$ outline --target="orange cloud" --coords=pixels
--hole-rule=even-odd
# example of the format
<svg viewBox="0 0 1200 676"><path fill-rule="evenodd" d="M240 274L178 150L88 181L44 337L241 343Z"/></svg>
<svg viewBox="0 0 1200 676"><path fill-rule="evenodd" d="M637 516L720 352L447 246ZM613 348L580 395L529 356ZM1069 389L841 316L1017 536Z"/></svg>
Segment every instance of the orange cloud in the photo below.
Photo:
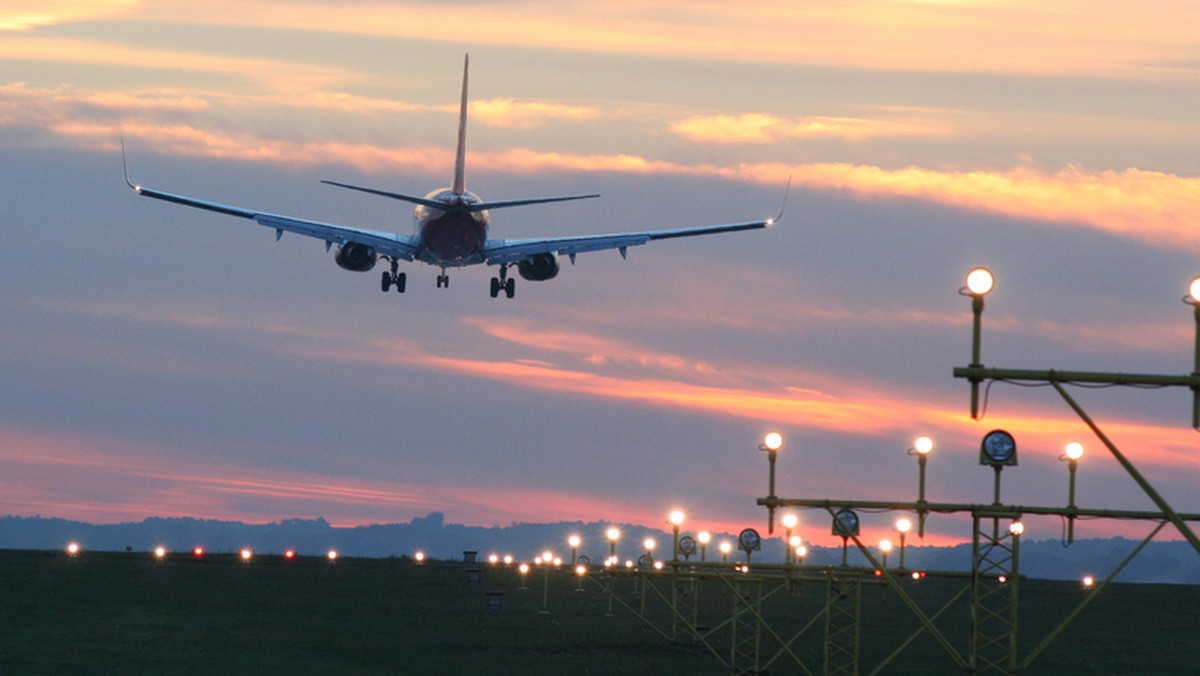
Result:
<svg viewBox="0 0 1200 676"><path fill-rule="evenodd" d="M104 19L127 13L138 4L137 0L56 0L52 2L41 0L7 0L0 8L0 31L27 31L40 27L71 22Z"/></svg>
<svg viewBox="0 0 1200 676"><path fill-rule="evenodd" d="M447 25L487 26L471 35L474 43L736 61L818 65L875 69L1048 74L1083 73L1099 76L1191 78L1192 47L1200 19L1168 2L1144 8L1115 0L1066 0L1051 6L1030 0L1000 3L898 2L891 0L808 4L782 0L762 0L750 11L739 5L715 0L581 3L549 7L536 3L472 3L444 6L421 1L386 4L285 3L280 0L212 0L202 5L178 1L147 4L137 18L144 21L281 28L458 41Z"/></svg>
<svg viewBox="0 0 1200 676"><path fill-rule="evenodd" d="M874 137L927 135L946 135L946 130L916 123L839 117L808 117L790 120L771 115L755 113L740 115L692 116L671 125L671 131L693 141L715 143L775 143L785 139L833 137L856 141Z"/></svg>
<svg viewBox="0 0 1200 676"><path fill-rule="evenodd" d="M541 102L520 102L510 98L498 98L470 102L470 112L472 120L478 120L486 125L524 129L529 129L537 127L552 119L585 120L596 118L599 114L598 109L582 106L574 106ZM453 112L458 112L456 107Z"/></svg>

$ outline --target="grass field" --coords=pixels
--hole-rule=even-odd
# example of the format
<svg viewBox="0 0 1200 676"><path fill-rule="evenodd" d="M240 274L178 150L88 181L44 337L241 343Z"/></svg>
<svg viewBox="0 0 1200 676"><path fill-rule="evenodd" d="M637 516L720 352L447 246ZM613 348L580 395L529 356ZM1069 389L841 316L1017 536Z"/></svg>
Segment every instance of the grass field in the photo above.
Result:
<svg viewBox="0 0 1200 676"><path fill-rule="evenodd" d="M261 556L246 564L232 555L171 555L161 562L146 554L85 552L74 558L58 552L0 551L0 674L459 674L725 674L728 670L703 646L675 645L620 604L606 617L607 595L590 579L579 593L575 577L563 571L549 578L547 614L541 613L544 577L533 572L524 591L517 572L484 565L482 586L469 585L461 563L429 562L419 566L407 559L297 559ZM1200 661L1200 589L1181 585L1111 585L1025 674L1194 674ZM862 590L862 673L866 674L917 627L895 595L879 586ZM1084 595L1077 584L1025 580L1021 584L1021 647L1027 653ZM825 587L809 583L798 598L784 594L761 606L772 626L789 636L822 608ZM962 674L928 636L922 636L882 674ZM961 580L927 580L911 589L911 597L932 613L966 584ZM967 652L967 606L960 601L937 622L960 652ZM711 580L704 594L700 615L714 626L730 614L730 596ZM821 626L795 643L795 650L814 673L821 673ZM671 627L666 608L647 593L648 615L659 627ZM617 597L638 608L630 579L618 580ZM505 591L502 610L487 610L487 590ZM804 673L794 664L780 663L770 673Z"/></svg>

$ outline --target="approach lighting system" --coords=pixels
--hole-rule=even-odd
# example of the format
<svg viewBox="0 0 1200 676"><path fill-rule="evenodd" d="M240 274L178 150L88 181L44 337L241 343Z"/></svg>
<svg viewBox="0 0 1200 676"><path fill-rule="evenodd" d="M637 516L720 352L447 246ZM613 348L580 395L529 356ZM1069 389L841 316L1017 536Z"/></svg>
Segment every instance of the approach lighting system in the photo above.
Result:
<svg viewBox="0 0 1200 676"><path fill-rule="evenodd" d="M327 554L328 561L332 563L336 561L339 555L336 550L330 550Z"/></svg>
<svg viewBox="0 0 1200 676"><path fill-rule="evenodd" d="M157 546L154 551L154 555L156 559L161 560L166 556L167 552L166 548L162 546Z"/></svg>
<svg viewBox="0 0 1200 676"><path fill-rule="evenodd" d="M994 287L994 275L986 268L981 267L971 270L966 277L966 288L971 295L978 296L982 296L988 294Z"/></svg>
<svg viewBox="0 0 1200 676"><path fill-rule="evenodd" d="M746 552L757 551L761 549L761 538L758 532L752 528L742 530L738 537L739 548Z"/></svg>
<svg viewBox="0 0 1200 676"><path fill-rule="evenodd" d="M858 537L860 526L860 521L857 513L850 509L842 509L835 514L832 526L832 534L843 538Z"/></svg>
<svg viewBox="0 0 1200 676"><path fill-rule="evenodd" d="M980 464L996 467L1017 465L1017 451L1015 441L1011 434L1004 430L997 429L990 432L983 437L980 454Z"/></svg>
<svg viewBox="0 0 1200 676"><path fill-rule="evenodd" d="M1069 461L1077 461L1084 455L1084 446L1079 442L1073 441L1066 444L1064 452L1065 458Z"/></svg>
<svg viewBox="0 0 1200 676"><path fill-rule="evenodd" d="M73 556L77 555L80 551L80 544L72 542L67 546L66 550L69 556Z"/></svg>
<svg viewBox="0 0 1200 676"><path fill-rule="evenodd" d="M240 556L241 560L248 562L252 558L253 554L251 549L247 548L243 548L240 552Z"/></svg>
<svg viewBox="0 0 1200 676"><path fill-rule="evenodd" d="M921 436L916 439L914 443L913 450L917 454L921 456L926 456L933 450L933 441L931 437L927 436Z"/></svg>

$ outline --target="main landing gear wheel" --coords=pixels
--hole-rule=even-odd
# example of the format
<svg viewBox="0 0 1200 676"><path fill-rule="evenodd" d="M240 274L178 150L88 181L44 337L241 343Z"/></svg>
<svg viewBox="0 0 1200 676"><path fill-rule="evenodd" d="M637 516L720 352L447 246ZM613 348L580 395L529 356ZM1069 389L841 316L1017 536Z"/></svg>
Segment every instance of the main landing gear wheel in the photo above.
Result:
<svg viewBox="0 0 1200 676"><path fill-rule="evenodd" d="M386 271L382 273L381 282L381 289L385 294L394 285L398 293L404 293L406 288L406 273L397 273L394 269L390 272Z"/></svg>
<svg viewBox="0 0 1200 676"><path fill-rule="evenodd" d="M449 288L449 279L448 275L444 274L440 274L437 278L437 288Z"/></svg>
<svg viewBox="0 0 1200 676"><path fill-rule="evenodd" d="M497 298L502 289L505 293L506 297L510 299L514 297L515 293L515 279L506 277L504 273L504 268L502 268L500 277L493 277L491 280L490 294L492 298Z"/></svg>

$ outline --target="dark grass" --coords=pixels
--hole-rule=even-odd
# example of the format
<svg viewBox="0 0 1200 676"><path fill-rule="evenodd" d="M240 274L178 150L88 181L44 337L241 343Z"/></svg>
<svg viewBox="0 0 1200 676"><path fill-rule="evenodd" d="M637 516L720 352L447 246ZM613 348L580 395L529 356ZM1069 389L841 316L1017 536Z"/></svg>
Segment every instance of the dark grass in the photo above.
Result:
<svg viewBox="0 0 1200 676"><path fill-rule="evenodd" d="M550 577L548 614L541 614L543 576L531 573L524 591L517 572L483 565L483 584L470 587L462 564L433 562L418 567L407 559L342 559L333 564L316 557L289 562L263 555L247 564L230 555L207 555L202 561L181 553L160 562L145 554L85 553L73 558L57 552L0 551L0 674L656 674L728 674L706 647L674 644L620 604L606 617L607 598L597 581L588 580L584 592L576 592L577 579L563 571ZM1104 592L1024 674L1193 674L1200 663L1200 589L1187 585L1111 585ZM880 586L863 587L860 673L869 672L919 626L897 596ZM1021 653L1027 653L1085 594L1077 584L1026 580L1021 582ZM802 585L799 595L776 594L761 605L775 631L788 639L824 607L826 586L815 580ZM881 674L963 674L925 633ZM710 579L701 590L701 624L718 627L733 607L729 585ZM967 583L957 580L928 580L905 589L931 615ZM961 654L967 653L968 608L965 596L936 623ZM794 650L813 673L821 673L823 621L794 643ZM656 626L671 631L665 604L652 593L646 596L647 614ZM617 598L639 608L631 579L617 579ZM503 610L487 611L486 590L504 590ZM804 673L786 659L771 666L771 674ZM728 658L728 630L712 633L719 652ZM777 646L768 635L762 639L764 660ZM670 586L661 580L656 587L669 596Z"/></svg>

